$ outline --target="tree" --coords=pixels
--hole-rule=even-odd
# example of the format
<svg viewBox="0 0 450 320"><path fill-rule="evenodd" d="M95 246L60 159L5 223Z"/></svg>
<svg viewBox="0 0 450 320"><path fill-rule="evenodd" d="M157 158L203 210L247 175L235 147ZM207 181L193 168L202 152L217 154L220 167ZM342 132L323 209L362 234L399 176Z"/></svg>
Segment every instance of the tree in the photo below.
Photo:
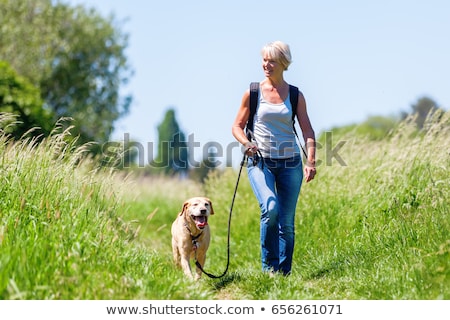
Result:
<svg viewBox="0 0 450 320"><path fill-rule="evenodd" d="M427 117L430 113L435 112L438 108L436 102L431 99L427 97L423 97L419 99L417 103L412 105L413 113L418 115L416 121L417 124L419 128L423 128L423 126Z"/></svg>
<svg viewBox="0 0 450 320"><path fill-rule="evenodd" d="M435 101L428 97L421 97L415 104L411 104L412 114L417 116L416 119L416 123L419 128L422 129L424 125L426 119L429 115L429 114L434 112L438 110L439 108L437 104ZM406 118L409 114L403 113L401 118Z"/></svg>
<svg viewBox="0 0 450 320"><path fill-rule="evenodd" d="M40 128L34 132L38 134L46 136L51 132L52 126L52 115L50 111L43 108L43 102L40 97L40 93L38 89L31 84L27 79L21 77L11 68L7 62L0 61L0 112L14 114L16 124L7 130L14 138L19 139L28 131L33 128Z"/></svg>
<svg viewBox="0 0 450 320"><path fill-rule="evenodd" d="M207 155L205 156L201 162L199 167L195 168L192 169L190 173L190 178L191 178L200 182L203 183L207 180L206 179L210 173L211 172L217 169L217 162L215 158L215 153L209 150Z"/></svg>
<svg viewBox="0 0 450 320"><path fill-rule="evenodd" d="M29 79L40 91L46 107L51 110L55 121L62 117L70 117L74 119L75 130L71 133L79 136L79 143L84 143L89 141L106 142L112 133L114 122L128 113L131 102L131 96L120 97L119 92L122 85L126 84L132 72L124 53L128 43L128 35L121 33L116 25L113 17L106 19L102 17L93 9L88 11L81 6L73 8L58 1L44 0L0 0L0 20L2 24L0 31L0 59L7 60L19 74Z"/></svg>
<svg viewBox="0 0 450 320"><path fill-rule="evenodd" d="M175 112L173 109L169 109L166 113L163 122L158 127L158 153L156 159L151 162L151 166L160 170L166 174L186 174L189 169L188 162L188 156L189 158L185 135L180 129L175 117Z"/></svg>

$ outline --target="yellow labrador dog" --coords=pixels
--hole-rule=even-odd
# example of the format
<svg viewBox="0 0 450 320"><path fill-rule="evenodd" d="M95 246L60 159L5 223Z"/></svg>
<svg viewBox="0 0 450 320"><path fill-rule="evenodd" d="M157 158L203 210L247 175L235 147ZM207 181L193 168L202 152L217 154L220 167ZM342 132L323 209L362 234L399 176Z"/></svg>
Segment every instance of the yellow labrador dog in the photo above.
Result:
<svg viewBox="0 0 450 320"><path fill-rule="evenodd" d="M185 201L181 211L172 225L171 231L172 235L172 248L174 261L177 266L180 266L183 271L189 278L198 280L201 276L202 272L197 266L195 277L192 272L190 260L195 258L203 268L206 258L206 253L208 249L210 241L210 229L208 223L208 219L214 212L210 199L203 197L195 197Z"/></svg>

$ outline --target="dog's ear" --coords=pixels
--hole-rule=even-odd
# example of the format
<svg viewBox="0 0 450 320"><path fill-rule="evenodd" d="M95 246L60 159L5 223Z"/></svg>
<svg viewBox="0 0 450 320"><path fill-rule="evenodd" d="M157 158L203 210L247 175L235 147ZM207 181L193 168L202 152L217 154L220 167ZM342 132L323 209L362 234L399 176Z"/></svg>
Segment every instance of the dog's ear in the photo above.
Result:
<svg viewBox="0 0 450 320"><path fill-rule="evenodd" d="M206 199L208 202L210 206L210 214L213 215L214 213L214 211L211 200L207 198Z"/></svg>
<svg viewBox="0 0 450 320"><path fill-rule="evenodd" d="M179 216L182 216L187 210L190 205L190 201L188 200L184 202L181 212L180 211Z"/></svg>

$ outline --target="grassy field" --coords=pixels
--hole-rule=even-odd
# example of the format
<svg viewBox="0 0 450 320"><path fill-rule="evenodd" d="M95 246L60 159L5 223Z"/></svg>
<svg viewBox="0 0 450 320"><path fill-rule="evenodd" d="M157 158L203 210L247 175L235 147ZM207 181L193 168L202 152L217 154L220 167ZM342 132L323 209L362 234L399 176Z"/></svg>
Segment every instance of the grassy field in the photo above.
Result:
<svg viewBox="0 0 450 320"><path fill-rule="evenodd" d="M107 170L95 170L91 162L84 159L84 147L75 148L65 140L67 133L57 132L38 146L31 138L12 143L0 131L0 299L249 299L253 300L272 299L427 299L450 299L450 116L448 112L439 118L429 119L426 132L417 132L411 122L406 121L382 140L373 141L357 134L333 135L333 146L343 142L339 155L344 164L336 159L324 139L321 143L317 156L322 160L316 179L311 183L303 185L297 209L296 224L296 242L292 275L269 277L260 271L259 209L243 169L231 219L230 263L228 273L221 279L211 279L205 276L198 282L189 281L172 263L170 227L186 198L198 195L211 197L215 213L210 219L212 238L205 268L209 273L222 274L227 264L227 228L231 202L238 175L237 169L229 169L210 175L204 185L185 180L135 176Z"/></svg>

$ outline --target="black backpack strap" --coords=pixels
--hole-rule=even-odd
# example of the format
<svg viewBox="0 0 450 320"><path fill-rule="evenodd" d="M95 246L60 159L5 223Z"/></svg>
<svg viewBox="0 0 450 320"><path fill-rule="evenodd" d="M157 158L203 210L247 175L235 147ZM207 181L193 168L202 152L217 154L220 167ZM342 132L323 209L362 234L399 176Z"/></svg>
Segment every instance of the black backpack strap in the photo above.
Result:
<svg viewBox="0 0 450 320"><path fill-rule="evenodd" d="M292 118L293 130L299 141L300 143L300 139L297 133L295 126L295 120L297 109L298 100L299 94L299 89L293 85L289 85L289 87L290 93L289 91L291 105L292 107ZM307 154L305 150L301 144L300 145L300 146L302 150L305 157L306 158L307 158Z"/></svg>
<svg viewBox="0 0 450 320"><path fill-rule="evenodd" d="M298 87L291 85L289 85L289 93L292 110L292 118L293 128L294 132L297 136L298 137L295 126L295 120L297 109L298 99L299 95L299 91Z"/></svg>
<svg viewBox="0 0 450 320"><path fill-rule="evenodd" d="M250 106L250 112L246 127L247 136L250 141L250 135L249 131L253 131L254 117L257 107L258 103L259 89L259 82L251 82L250 85L250 103L249 108Z"/></svg>
<svg viewBox="0 0 450 320"><path fill-rule="evenodd" d="M290 100L292 108L292 120L295 121L295 119L297 108L299 94L299 90L296 86L290 85L289 86L289 90Z"/></svg>

